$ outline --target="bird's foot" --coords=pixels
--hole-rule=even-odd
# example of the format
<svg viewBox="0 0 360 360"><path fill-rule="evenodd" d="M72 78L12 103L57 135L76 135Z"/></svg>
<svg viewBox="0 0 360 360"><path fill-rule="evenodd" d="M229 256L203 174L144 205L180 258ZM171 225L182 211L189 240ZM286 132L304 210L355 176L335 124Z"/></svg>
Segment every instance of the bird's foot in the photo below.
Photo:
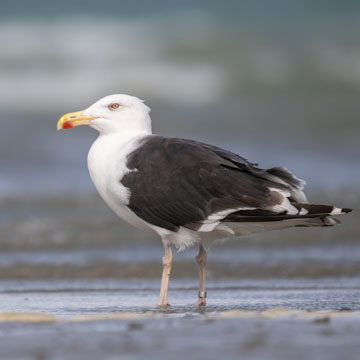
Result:
<svg viewBox="0 0 360 360"><path fill-rule="evenodd" d="M156 306L159 308L164 309L165 309L171 306L168 300L159 300Z"/></svg>
<svg viewBox="0 0 360 360"><path fill-rule="evenodd" d="M206 306L206 299L207 295L206 291L199 291L198 298L199 296L199 298L196 304L198 306Z"/></svg>
<svg viewBox="0 0 360 360"><path fill-rule="evenodd" d="M199 306L206 306L206 298L199 298L196 304L194 305Z"/></svg>

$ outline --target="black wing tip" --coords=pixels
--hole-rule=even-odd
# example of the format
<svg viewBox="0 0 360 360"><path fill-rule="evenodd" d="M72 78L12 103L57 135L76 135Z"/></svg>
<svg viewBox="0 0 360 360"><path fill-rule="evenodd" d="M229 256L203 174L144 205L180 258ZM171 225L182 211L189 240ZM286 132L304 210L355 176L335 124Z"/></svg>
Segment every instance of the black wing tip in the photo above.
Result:
<svg viewBox="0 0 360 360"><path fill-rule="evenodd" d="M342 213L351 213L353 210L349 208L343 208L341 209Z"/></svg>

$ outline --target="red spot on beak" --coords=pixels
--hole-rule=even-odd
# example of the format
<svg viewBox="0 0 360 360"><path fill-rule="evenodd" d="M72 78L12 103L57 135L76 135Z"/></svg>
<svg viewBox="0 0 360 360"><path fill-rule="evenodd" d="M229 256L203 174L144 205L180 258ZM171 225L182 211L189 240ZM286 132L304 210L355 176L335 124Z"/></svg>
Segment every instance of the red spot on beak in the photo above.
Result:
<svg viewBox="0 0 360 360"><path fill-rule="evenodd" d="M64 128L62 129L69 129L73 128L73 126L71 122L72 121L67 121L65 122L64 122L62 127Z"/></svg>

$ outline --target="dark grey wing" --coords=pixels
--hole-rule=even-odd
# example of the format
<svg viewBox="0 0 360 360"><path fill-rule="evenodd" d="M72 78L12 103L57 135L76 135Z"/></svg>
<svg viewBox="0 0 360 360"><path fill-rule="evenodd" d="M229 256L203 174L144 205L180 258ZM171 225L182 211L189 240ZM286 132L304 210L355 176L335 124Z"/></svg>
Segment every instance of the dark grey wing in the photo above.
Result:
<svg viewBox="0 0 360 360"><path fill-rule="evenodd" d="M292 174L289 170L284 167L275 167L268 169L263 169L256 167L259 164L251 163L244 158L234 153L214 146L194 141L190 141L203 146L207 149L214 152L222 158L227 160L243 171L249 172L251 175L274 182L283 186L279 187L289 191L291 196L289 200L306 203L307 201L303 189L306 183L305 181L298 178Z"/></svg>
<svg viewBox="0 0 360 360"><path fill-rule="evenodd" d="M148 136L140 143L138 148L129 155L127 166L131 171L120 182L130 190L130 197L128 207L144 220L149 223L175 232L182 226L197 230L210 215L222 212L229 213L241 210L257 209L269 211L284 201L284 197L278 192L270 190L275 188L289 192L292 185L285 181L285 176L292 176L285 170L279 169L279 174L272 173L258 168L240 156L216 147L194 141L174 138L166 138L158 136Z"/></svg>

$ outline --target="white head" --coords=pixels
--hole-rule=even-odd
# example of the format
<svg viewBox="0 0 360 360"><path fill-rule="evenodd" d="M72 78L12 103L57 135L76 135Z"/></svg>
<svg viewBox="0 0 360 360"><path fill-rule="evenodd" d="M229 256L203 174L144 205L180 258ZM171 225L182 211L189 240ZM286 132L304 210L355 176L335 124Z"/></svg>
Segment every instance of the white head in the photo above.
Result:
<svg viewBox="0 0 360 360"><path fill-rule="evenodd" d="M146 133L151 133L151 120L149 115L150 109L141 100L136 97L122 94L115 94L104 97L86 109L81 111L66 114L61 117L57 124L57 129L68 129L77 126L84 125L88 125L94 128L102 135L119 132Z"/></svg>

